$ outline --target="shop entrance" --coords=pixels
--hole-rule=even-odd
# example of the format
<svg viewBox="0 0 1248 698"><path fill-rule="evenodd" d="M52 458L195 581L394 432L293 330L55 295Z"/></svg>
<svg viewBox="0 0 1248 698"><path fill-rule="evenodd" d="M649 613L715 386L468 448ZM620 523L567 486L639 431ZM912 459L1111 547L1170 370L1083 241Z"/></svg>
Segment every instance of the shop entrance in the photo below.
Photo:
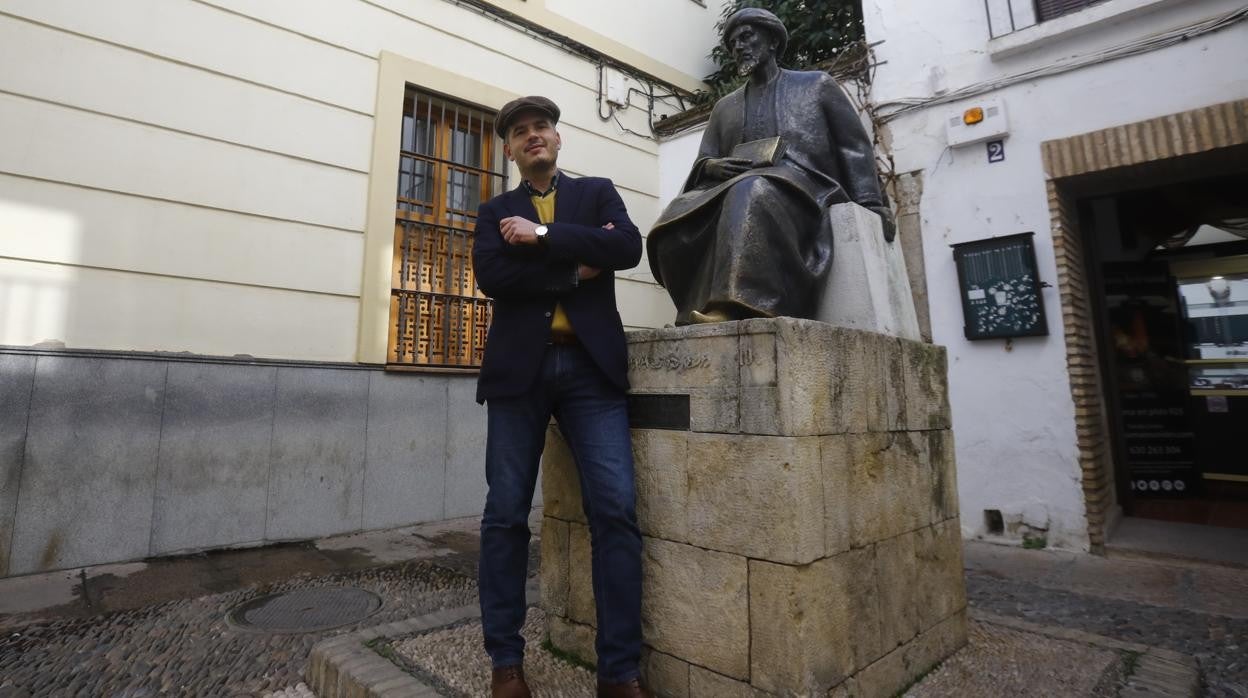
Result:
<svg viewBox="0 0 1248 698"><path fill-rule="evenodd" d="M1153 185L1082 199L1079 205L1095 319L1117 498L1125 516L1248 530L1248 340L1248 172Z"/></svg>

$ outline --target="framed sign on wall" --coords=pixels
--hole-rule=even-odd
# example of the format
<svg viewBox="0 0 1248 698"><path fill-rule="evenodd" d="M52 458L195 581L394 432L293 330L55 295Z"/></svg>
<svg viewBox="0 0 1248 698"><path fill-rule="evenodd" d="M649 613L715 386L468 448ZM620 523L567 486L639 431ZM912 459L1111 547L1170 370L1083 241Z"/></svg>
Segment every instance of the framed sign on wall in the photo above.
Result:
<svg viewBox="0 0 1248 698"><path fill-rule="evenodd" d="M964 317L964 334L971 340L1047 335L1048 331L1033 241L1034 233L1029 232L951 245L957 270Z"/></svg>

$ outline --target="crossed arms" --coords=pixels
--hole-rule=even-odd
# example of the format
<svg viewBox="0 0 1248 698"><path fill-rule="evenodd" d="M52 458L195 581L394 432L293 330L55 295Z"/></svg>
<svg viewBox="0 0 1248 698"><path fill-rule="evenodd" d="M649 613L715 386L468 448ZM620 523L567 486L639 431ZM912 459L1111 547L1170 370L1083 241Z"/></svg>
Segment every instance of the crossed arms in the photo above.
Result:
<svg viewBox="0 0 1248 698"><path fill-rule="evenodd" d="M473 263L477 284L487 296L497 299L519 298L567 293L597 274L589 270L622 270L637 266L642 250L641 234L628 217L625 205L608 180L599 190L595 205L598 225L555 222L547 224L549 231L543 244L537 244L532 231L538 224L516 216L500 218L494 202L486 202L479 209L473 251Z"/></svg>

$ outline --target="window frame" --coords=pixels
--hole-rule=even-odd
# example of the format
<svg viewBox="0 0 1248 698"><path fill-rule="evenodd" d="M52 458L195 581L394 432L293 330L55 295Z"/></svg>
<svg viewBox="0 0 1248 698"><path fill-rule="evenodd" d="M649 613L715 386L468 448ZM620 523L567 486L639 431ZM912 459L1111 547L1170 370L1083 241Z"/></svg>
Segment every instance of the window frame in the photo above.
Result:
<svg viewBox="0 0 1248 698"><path fill-rule="evenodd" d="M387 368L393 370L428 369L478 369L483 358L486 334L492 314L492 302L476 288L470 256L478 204L507 190L508 178L500 145L493 136L494 112L408 84L404 96L399 178L396 193L390 316L387 341ZM410 177L422 176L428 186L420 185L427 199L411 196L417 192L415 180L405 193L403 186L408 162L413 163ZM464 196L456 196L461 185Z"/></svg>
<svg viewBox="0 0 1248 698"><path fill-rule="evenodd" d="M437 94L488 111L521 96L440 67L382 50L379 57L377 104L374 119L373 148L368 187L368 207L364 237L364 265L360 296L357 344L357 361L396 370L432 373L477 373L478 368L424 366L420 365L393 367L387 365L395 240L396 202L399 180L400 154L404 98L409 84L419 86L424 92ZM517 181L518 172L513 164L507 166L508 182Z"/></svg>
<svg viewBox="0 0 1248 698"><path fill-rule="evenodd" d="M993 16L990 3L988 54L992 60L999 60L1021 54L1081 35L1098 31L1104 26L1180 4L1187 0L1103 0L1049 20L1026 25L1010 31L998 34L993 33Z"/></svg>

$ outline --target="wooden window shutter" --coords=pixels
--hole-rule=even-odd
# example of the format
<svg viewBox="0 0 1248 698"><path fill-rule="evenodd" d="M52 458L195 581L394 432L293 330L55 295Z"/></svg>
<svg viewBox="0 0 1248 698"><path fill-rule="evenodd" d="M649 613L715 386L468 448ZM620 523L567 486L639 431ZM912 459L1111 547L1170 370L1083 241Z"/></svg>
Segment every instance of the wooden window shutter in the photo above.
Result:
<svg viewBox="0 0 1248 698"><path fill-rule="evenodd" d="M387 368L439 368L470 369L480 367L493 304L477 289L470 260L478 205L506 190L506 170L501 148L494 133L494 114L444 97L421 92L409 85L405 97L396 210Z"/></svg>

